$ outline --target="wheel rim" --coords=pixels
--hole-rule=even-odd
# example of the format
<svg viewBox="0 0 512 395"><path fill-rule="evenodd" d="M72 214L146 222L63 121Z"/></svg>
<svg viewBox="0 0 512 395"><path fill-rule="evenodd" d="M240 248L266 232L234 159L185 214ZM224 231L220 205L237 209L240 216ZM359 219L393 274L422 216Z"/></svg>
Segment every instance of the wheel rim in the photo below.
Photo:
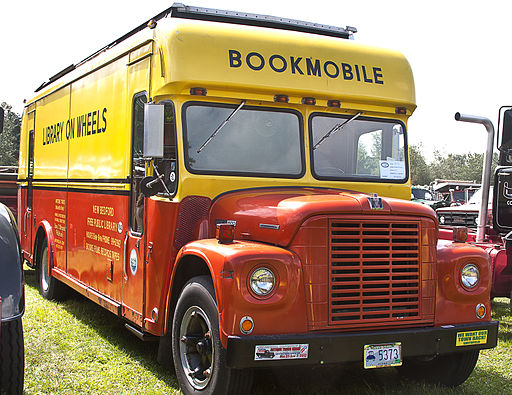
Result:
<svg viewBox="0 0 512 395"><path fill-rule="evenodd" d="M195 389L200 390L205 388L209 383L213 373L214 350L211 335L211 324L205 312L199 306L192 306L185 312L180 328L180 357L183 370L188 381Z"/></svg>
<svg viewBox="0 0 512 395"><path fill-rule="evenodd" d="M48 255L48 251L47 247L45 247L42 252L41 263L41 285L42 289L46 292L48 290L49 286L49 270Z"/></svg>

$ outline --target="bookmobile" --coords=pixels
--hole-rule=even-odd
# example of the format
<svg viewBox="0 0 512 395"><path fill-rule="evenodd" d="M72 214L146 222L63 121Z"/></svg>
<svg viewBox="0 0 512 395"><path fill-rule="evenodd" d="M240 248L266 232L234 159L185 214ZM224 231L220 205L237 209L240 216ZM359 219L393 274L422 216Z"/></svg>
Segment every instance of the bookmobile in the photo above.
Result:
<svg viewBox="0 0 512 395"><path fill-rule="evenodd" d="M255 368L356 362L366 369L399 365L403 372L450 386L461 384L473 371L480 350L496 346L498 323L490 318L490 260L483 250L455 239L438 242L438 222L432 209L411 202L406 122L416 107L413 77L408 61L398 52L370 47L351 40L354 30L273 17L185 6L178 3L82 61L63 70L41 85L25 107L22 121L18 183L18 223L24 259L37 271L41 295L49 299L63 298L69 286L126 321L126 328L142 340L159 340L158 361L173 364L183 393L249 393Z"/></svg>

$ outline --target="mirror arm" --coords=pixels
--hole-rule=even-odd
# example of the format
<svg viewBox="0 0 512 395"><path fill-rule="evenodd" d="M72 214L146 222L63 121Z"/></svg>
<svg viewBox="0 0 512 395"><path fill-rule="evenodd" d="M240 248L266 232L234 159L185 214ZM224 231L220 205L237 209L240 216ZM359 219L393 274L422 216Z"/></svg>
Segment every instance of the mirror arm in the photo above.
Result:
<svg viewBox="0 0 512 395"><path fill-rule="evenodd" d="M168 196L171 196L171 193L167 187L167 186L163 180L164 176L164 174L160 174L152 159L150 159L150 162L155 173L157 177L156 179L148 183L147 186L150 187L156 183L158 181L157 180L161 182Z"/></svg>

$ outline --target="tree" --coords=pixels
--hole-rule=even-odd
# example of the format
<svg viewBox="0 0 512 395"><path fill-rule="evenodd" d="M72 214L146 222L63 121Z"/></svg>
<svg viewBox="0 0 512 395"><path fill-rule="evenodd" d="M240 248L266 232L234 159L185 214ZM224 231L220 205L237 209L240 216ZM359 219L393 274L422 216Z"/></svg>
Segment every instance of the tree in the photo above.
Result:
<svg viewBox="0 0 512 395"><path fill-rule="evenodd" d="M433 181L432 172L423 155L422 150L422 145L420 144L418 145L410 145L409 150L410 159L411 177L411 181L412 185L429 185Z"/></svg>
<svg viewBox="0 0 512 395"><path fill-rule="evenodd" d="M4 127L3 131L0 135L0 165L18 166L18 160L21 119L20 115L12 111L11 112L12 106L2 101L1 107L4 109Z"/></svg>

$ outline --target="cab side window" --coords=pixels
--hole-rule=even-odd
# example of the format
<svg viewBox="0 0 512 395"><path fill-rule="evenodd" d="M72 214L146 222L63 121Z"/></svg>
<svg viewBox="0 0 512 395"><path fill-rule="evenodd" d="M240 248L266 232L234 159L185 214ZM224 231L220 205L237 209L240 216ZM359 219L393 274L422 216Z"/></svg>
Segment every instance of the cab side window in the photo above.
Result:
<svg viewBox="0 0 512 395"><path fill-rule="evenodd" d="M144 105L148 100L145 92L135 95L133 103L132 134L132 154L131 177L131 192L130 207L131 205L130 223L131 229L133 233L142 234L144 225L144 197L141 191L140 184L142 179L145 175L145 163L143 154L144 132Z"/></svg>

